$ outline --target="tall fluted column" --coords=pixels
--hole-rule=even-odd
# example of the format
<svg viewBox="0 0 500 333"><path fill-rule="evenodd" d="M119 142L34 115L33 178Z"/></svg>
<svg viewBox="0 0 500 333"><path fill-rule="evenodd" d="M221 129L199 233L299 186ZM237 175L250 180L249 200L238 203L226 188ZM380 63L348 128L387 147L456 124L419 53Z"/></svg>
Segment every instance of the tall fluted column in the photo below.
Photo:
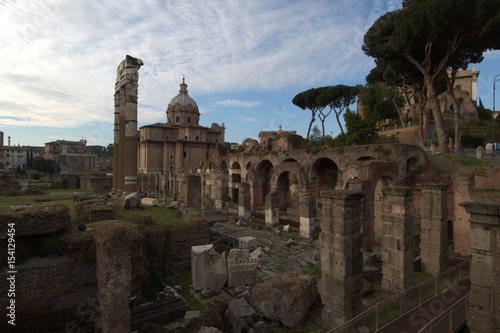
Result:
<svg viewBox="0 0 500 333"><path fill-rule="evenodd" d="M117 142L118 151L114 156L114 177L113 183L116 195L121 196L133 192L137 190L137 122L138 70L143 64L142 60L128 55L119 65L117 71L117 78L115 86L115 132L118 126L118 135L115 134L115 147Z"/></svg>

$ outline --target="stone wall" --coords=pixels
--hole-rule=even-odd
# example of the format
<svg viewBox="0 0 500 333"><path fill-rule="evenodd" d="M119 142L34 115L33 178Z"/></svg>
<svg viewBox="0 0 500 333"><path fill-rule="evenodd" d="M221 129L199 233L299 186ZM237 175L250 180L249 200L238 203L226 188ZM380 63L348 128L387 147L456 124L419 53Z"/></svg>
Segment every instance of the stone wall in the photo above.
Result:
<svg viewBox="0 0 500 333"><path fill-rule="evenodd" d="M474 180L472 175L458 175L453 177L453 197L452 210L454 219L453 222L453 235L454 245L453 249L454 251L463 255L470 255L470 224L469 222L470 214L466 212L465 208L459 204L471 201L471 193L474 192Z"/></svg>
<svg viewBox="0 0 500 333"><path fill-rule="evenodd" d="M41 332L40 327L45 332L63 332L66 326L76 328L92 323L97 316L97 312L93 307L97 298L96 269L95 263L82 261L67 256L61 257L34 258L24 264L17 267L16 284L16 326L6 325L8 323L4 319L0 321L0 332ZM4 272L0 275L0 290L4 291L9 289L7 283L8 274ZM0 300L0 306L5 309L9 300L6 293L1 293Z"/></svg>

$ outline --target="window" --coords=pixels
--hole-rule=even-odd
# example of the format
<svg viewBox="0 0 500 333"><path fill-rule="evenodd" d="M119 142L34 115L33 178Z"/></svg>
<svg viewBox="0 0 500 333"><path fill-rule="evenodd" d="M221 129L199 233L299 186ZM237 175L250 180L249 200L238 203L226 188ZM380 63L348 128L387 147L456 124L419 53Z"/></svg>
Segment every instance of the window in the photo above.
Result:
<svg viewBox="0 0 500 333"><path fill-rule="evenodd" d="M190 123L191 123L191 117L187 117L187 122Z"/></svg>
<svg viewBox="0 0 500 333"><path fill-rule="evenodd" d="M183 157L186 158L187 158L187 152L185 151L183 151Z"/></svg>
<svg viewBox="0 0 500 333"><path fill-rule="evenodd" d="M196 141L199 141L199 136L196 136L195 140L196 138Z"/></svg>
<svg viewBox="0 0 500 333"><path fill-rule="evenodd" d="M178 123L180 122L180 118L178 117L179 116L175 117L175 122Z"/></svg>
<svg viewBox="0 0 500 333"><path fill-rule="evenodd" d="M169 152L169 158L172 159L174 158L174 152L175 151L171 150Z"/></svg>
<svg viewBox="0 0 500 333"><path fill-rule="evenodd" d="M188 138L186 135L185 137L186 141Z"/></svg>

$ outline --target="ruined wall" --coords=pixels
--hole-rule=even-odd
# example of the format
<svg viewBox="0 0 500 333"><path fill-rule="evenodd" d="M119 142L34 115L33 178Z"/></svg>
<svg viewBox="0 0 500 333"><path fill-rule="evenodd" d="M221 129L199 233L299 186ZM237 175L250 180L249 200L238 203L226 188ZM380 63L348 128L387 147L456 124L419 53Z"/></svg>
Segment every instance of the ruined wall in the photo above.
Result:
<svg viewBox="0 0 500 333"><path fill-rule="evenodd" d="M7 325L6 320L0 321L0 332L39 332L42 327L44 332L63 332L66 326L71 327L83 327L91 323L97 314L95 310L91 307L96 299L97 295L96 272L95 263L80 261L74 258L66 256L62 257L35 258L17 267L16 286L16 326ZM4 291L8 290L7 280L8 274L4 272L0 275L0 290ZM0 306L5 310L8 301L7 294L3 292L0 298Z"/></svg>

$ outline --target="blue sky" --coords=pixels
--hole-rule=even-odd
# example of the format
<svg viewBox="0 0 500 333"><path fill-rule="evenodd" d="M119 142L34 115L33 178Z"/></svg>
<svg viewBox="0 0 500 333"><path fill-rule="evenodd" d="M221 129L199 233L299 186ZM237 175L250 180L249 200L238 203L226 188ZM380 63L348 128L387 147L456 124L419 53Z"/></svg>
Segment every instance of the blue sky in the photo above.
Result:
<svg viewBox="0 0 500 333"><path fill-rule="evenodd" d="M0 21L3 29L0 35L0 130L12 138L12 144L39 145L58 139L73 140L86 139L90 145L106 145L113 142L113 98L117 64L128 54L143 60L145 65L139 70L139 126L166 121L165 111L171 98L177 94L184 75L191 96L197 102L201 113L200 124L224 123L226 127L226 141L241 143L246 137L257 138L259 130L276 130L280 124L284 130L295 130L301 135L306 136L310 115L290 102L297 93L315 87L340 84L364 84L366 75L373 66L373 60L364 55L361 49L364 33L380 15L400 7L401 0L266 0L243 1L231 0L146 0L103 0L99 1L79 0L7 0L0 3ZM481 72L478 82L478 93L485 107L492 108L493 76L500 73L500 51L485 53L485 60L476 66ZM333 115L326 121L326 131L336 136L339 131Z"/></svg>

